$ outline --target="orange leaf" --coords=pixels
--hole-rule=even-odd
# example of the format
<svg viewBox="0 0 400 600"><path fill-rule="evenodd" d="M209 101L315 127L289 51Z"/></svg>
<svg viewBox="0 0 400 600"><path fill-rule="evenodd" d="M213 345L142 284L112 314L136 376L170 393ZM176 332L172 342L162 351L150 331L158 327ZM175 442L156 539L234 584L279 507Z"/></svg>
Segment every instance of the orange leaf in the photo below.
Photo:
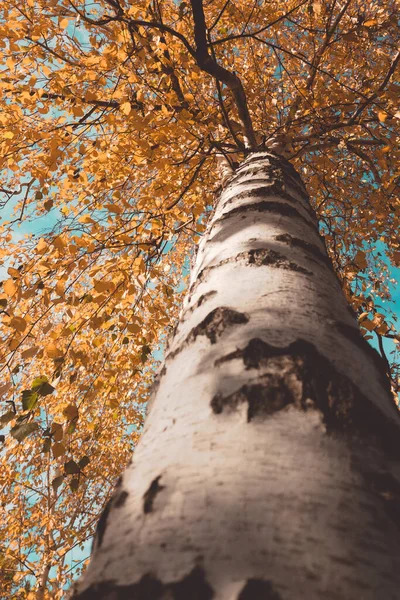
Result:
<svg viewBox="0 0 400 600"><path fill-rule="evenodd" d="M388 116L386 112L380 111L378 111L378 117L380 122L384 123L386 121L387 117Z"/></svg>
<svg viewBox="0 0 400 600"><path fill-rule="evenodd" d="M54 445L53 443L52 450L53 456L54 458L58 458L64 455L66 451L66 450L65 446L61 443L55 443Z"/></svg>
<svg viewBox="0 0 400 600"><path fill-rule="evenodd" d="M53 422L51 429L51 433L55 442L59 442L62 440L63 436L63 429L62 425L56 422Z"/></svg>
<svg viewBox="0 0 400 600"><path fill-rule="evenodd" d="M18 317L13 317L10 322L10 326L14 328L17 331L21 333L24 332L27 326L27 323L25 319L17 316Z"/></svg>
<svg viewBox="0 0 400 600"><path fill-rule="evenodd" d="M53 343L49 343L45 348L46 355L50 358L58 358L62 356L63 353L64 352Z"/></svg>
<svg viewBox="0 0 400 600"><path fill-rule="evenodd" d="M25 350L21 353L21 357L25 359L27 358L31 358L33 356L38 352L39 348L38 346L34 346Z"/></svg>
<svg viewBox="0 0 400 600"><path fill-rule="evenodd" d="M78 417L78 409L76 405L74 404L70 404L63 410L63 414L67 417L68 420L72 420Z"/></svg>
<svg viewBox="0 0 400 600"><path fill-rule="evenodd" d="M3 289L5 293L9 296L10 296L14 295L16 291L16 287L13 280L11 279L9 279L4 282L3 283Z"/></svg>
<svg viewBox="0 0 400 600"><path fill-rule="evenodd" d="M120 109L125 115L129 115L132 109L130 102L125 102L120 105Z"/></svg>
<svg viewBox="0 0 400 600"><path fill-rule="evenodd" d="M55 289L56 293L60 296L63 296L65 291L65 281L63 280L59 280L56 284Z"/></svg>
<svg viewBox="0 0 400 600"><path fill-rule="evenodd" d="M36 247L36 251L40 254L44 254L47 250L48 249L48 245L44 238L40 238L40 239Z"/></svg>

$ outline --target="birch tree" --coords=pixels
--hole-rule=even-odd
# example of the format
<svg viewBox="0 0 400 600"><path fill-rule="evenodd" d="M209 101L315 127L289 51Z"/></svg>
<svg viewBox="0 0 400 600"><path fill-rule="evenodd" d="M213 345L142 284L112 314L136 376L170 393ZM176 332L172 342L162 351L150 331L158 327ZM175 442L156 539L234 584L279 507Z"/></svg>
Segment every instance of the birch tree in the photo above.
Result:
<svg viewBox="0 0 400 600"><path fill-rule="evenodd" d="M72 592L73 599L118 598L251 600L261 598L396 598L398 585L398 461L397 366L384 350L388 340L399 341L391 299L390 266L399 262L398 131L398 12L394 2L365 6L358 2L213 3L137 2L27 2L21 7L5 1L1 21L3 110L1 121L4 205L14 204L14 216L2 227L7 273L0 300L4 309L2 329L6 435L3 461L4 506L12 507L1 531L5 563L12 565L12 594L22 598L60 598L72 570L65 557L91 533L99 513L138 438L155 361L151 352L168 333L163 364L153 384L144 433L98 523L90 566ZM45 214L52 228L16 241L14 230ZM176 289L190 251L193 265L183 306ZM380 355L365 340L376 336Z"/></svg>

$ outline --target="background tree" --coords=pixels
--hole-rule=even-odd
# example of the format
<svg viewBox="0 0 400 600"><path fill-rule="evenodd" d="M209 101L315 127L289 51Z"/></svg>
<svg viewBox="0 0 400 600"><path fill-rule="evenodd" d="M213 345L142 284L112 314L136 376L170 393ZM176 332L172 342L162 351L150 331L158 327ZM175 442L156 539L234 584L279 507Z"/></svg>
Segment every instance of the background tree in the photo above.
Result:
<svg viewBox="0 0 400 600"><path fill-rule="evenodd" d="M390 265L399 263L398 132L398 12L395 1L365 5L359 1L262 3L212 2L206 6L206 29L194 29L196 9L183 2L52 2L27 0L17 5L7 0L1 8L2 98L0 121L3 203L15 212L3 226L2 250L5 270L2 292L2 367L6 442L2 458L3 505L8 515L1 526L2 545L7 545L7 560L17 561L13 592L16 597L59 597L72 571L71 550L90 536L102 508L137 439L155 361L151 353L175 322L181 295L176 291L192 245L199 240L221 184L217 165L222 155L231 165L243 159L247 148L277 137L285 144L287 156L304 178L333 262L366 337L375 331L383 350L382 337L397 339L390 288ZM34 234L21 235L34 220Z"/></svg>

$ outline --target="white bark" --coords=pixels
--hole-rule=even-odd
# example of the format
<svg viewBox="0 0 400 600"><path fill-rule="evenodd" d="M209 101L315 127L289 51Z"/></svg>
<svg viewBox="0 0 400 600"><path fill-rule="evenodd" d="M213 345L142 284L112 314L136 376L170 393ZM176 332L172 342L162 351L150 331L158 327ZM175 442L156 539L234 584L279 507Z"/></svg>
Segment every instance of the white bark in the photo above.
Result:
<svg viewBox="0 0 400 600"><path fill-rule="evenodd" d="M391 399L381 360L360 335L328 259L302 182L286 160L266 152L251 155L239 168L224 191L199 248L181 318L165 360L141 441L99 525L92 560L85 577L75 585L74 600L110 599L155 600L293 600L326 598L332 600L395 600L400 594L400 541L398 529L400 504L398 415Z"/></svg>

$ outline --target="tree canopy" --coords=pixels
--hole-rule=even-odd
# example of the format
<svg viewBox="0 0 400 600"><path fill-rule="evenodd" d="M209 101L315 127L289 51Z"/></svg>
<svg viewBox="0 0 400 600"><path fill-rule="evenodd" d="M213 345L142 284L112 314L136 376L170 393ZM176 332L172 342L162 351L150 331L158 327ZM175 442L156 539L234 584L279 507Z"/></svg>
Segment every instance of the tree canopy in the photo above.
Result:
<svg viewBox="0 0 400 600"><path fill-rule="evenodd" d="M399 135L399 10L395 0L364 3L360 0L209 1L139 0L4 0L0 9L0 85L1 237L2 285L0 289L0 323L4 448L1 455L2 506L7 514L0 524L0 564L6 574L2 586L16 598L62 598L62 589L83 565L73 563L74 550L91 536L102 507L139 437L149 387L158 361L156 350L173 328L179 306L190 253L200 237L221 184L219 164L222 159L233 166L252 149L273 143L282 148L304 179L334 266L367 339L375 336L383 353L382 337L399 341L391 292L392 267L400 264ZM398 389L396 355L389 357L394 390Z"/></svg>

